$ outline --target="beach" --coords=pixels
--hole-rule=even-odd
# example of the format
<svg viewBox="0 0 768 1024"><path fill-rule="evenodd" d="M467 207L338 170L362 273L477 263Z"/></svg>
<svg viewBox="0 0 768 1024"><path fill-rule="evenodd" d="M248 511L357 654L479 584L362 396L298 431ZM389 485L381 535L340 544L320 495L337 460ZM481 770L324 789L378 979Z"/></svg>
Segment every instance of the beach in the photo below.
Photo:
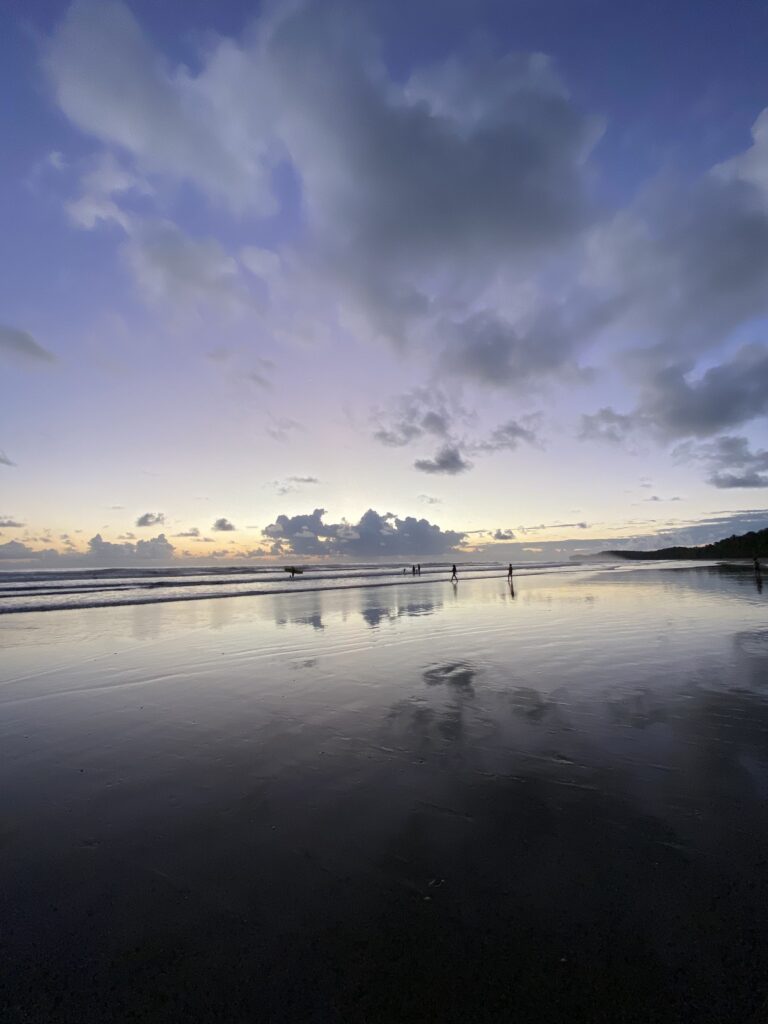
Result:
<svg viewBox="0 0 768 1024"><path fill-rule="evenodd" d="M516 570L512 590L499 567L460 573L455 588L442 567L419 577L362 578L263 592L148 602L133 592L103 607L48 607L0 616L0 678L2 962L0 1019L10 1024L211 1021L345 1022L563 1020L743 1023L768 1019L768 814L768 598L746 567L686 563Z"/></svg>

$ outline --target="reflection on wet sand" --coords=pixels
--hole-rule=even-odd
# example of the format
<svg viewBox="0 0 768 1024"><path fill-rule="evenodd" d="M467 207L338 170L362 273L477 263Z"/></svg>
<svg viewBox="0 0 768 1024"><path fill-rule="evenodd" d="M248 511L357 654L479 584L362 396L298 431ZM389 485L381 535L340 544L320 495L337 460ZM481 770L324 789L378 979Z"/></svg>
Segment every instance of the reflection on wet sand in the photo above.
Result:
<svg viewBox="0 0 768 1024"><path fill-rule="evenodd" d="M134 610L115 609L9 627L0 696L0 742L6 755L0 801L5 899L3 1021L326 1021L333 1022L456 1021L763 1022L768 1004L767 872L768 826L768 633L765 597L736 574L692 570L628 572L564 582L520 580L514 603L505 580L426 585L417 603L406 595L329 594L233 601L227 621L163 613L158 631L137 636Z"/></svg>

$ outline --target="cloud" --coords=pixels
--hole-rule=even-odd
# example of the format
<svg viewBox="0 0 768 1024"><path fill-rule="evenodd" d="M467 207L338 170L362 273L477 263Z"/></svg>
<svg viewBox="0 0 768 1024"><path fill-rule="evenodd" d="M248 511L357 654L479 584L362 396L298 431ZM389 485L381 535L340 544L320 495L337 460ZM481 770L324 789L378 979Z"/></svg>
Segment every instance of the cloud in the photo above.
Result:
<svg viewBox="0 0 768 1024"><path fill-rule="evenodd" d="M30 548L24 543L17 541L10 541L0 545L0 560L25 560L43 554ZM51 549L44 554L49 557L55 556L56 552Z"/></svg>
<svg viewBox="0 0 768 1024"><path fill-rule="evenodd" d="M661 175L625 208L607 214L591 201L597 169L589 161L603 125L577 106L551 60L542 54L503 53L493 43L475 40L447 57L393 71L365 18L364 4L275 3L240 38L212 37L189 67L167 58L153 46L126 5L112 0L76 0L47 43L44 61L60 109L76 127L121 158L103 157L85 179L77 215L87 227L110 218L129 231L124 252L145 295L182 306L209 300L232 310L258 312L259 329L281 340L345 331L364 340L385 337L404 355L424 356L434 371L488 388L531 389L548 380L584 380L586 350L616 353L639 403L630 415L606 407L581 419L581 438L620 442L634 426L666 440L709 436L767 414L767 349L753 344L731 357L733 334L768 314L768 110L757 117L749 148L689 182ZM190 185L213 204L241 214L242 225L278 211L298 229L273 251L254 238L192 238L171 223L136 214L136 199ZM464 452L472 450L452 433L451 417L431 406L378 425L378 441L396 447L431 437ZM300 425L287 419L268 425L266 434L282 442ZM277 167L288 170L298 195L288 198ZM256 366L249 380L266 388L269 376Z"/></svg>
<svg viewBox="0 0 768 1024"><path fill-rule="evenodd" d="M547 530L576 528L577 529L585 529L589 528L589 524L584 521L572 523L564 523L540 524L532 526L519 526L518 531L524 534L532 532L537 532Z"/></svg>
<svg viewBox="0 0 768 1024"><path fill-rule="evenodd" d="M707 443L697 444L688 443L677 447L674 454L681 460L700 460L706 463L710 470L709 481L715 487L724 489L768 487L768 450L751 451L747 437L724 434Z"/></svg>
<svg viewBox="0 0 768 1024"><path fill-rule="evenodd" d="M174 554L174 547L162 533L157 536L148 540L140 540L136 542L126 542L118 544L106 541L98 533L88 541L88 555L90 560L102 564L133 562L153 561L157 562L170 560Z"/></svg>
<svg viewBox="0 0 768 1024"><path fill-rule="evenodd" d="M217 519L216 519L211 528L212 530L220 532L227 532L236 530L236 526L227 519L222 517Z"/></svg>
<svg viewBox="0 0 768 1024"><path fill-rule="evenodd" d="M285 442L294 432L306 430L304 425L293 419L286 417L275 419L266 428L266 433L275 440L281 442Z"/></svg>
<svg viewBox="0 0 768 1024"><path fill-rule="evenodd" d="M691 365L679 364L665 367L652 374L645 384L642 407L666 438L693 436L705 437L726 428L739 425L768 412L768 349L761 344L744 345L731 359L708 369L699 379L689 380Z"/></svg>
<svg viewBox="0 0 768 1024"><path fill-rule="evenodd" d="M580 426L577 437L581 440L597 440L620 444L637 425L637 419L632 415L618 413L610 407L605 407L593 414L585 414L581 416Z"/></svg>
<svg viewBox="0 0 768 1024"><path fill-rule="evenodd" d="M0 465L5 465L11 467L16 465L6 454L3 450L0 449Z"/></svg>
<svg viewBox="0 0 768 1024"><path fill-rule="evenodd" d="M135 525L138 527L148 527L163 524L165 521L164 513L147 512L137 518Z"/></svg>
<svg viewBox="0 0 768 1024"><path fill-rule="evenodd" d="M36 341L28 332L5 325L0 325L0 353L27 362L42 362L49 363L55 361L55 356Z"/></svg>
<svg viewBox="0 0 768 1024"><path fill-rule="evenodd" d="M493 540L502 541L514 540L516 535L512 530L508 529L504 530L498 528L493 534Z"/></svg>
<svg viewBox="0 0 768 1024"><path fill-rule="evenodd" d="M290 476L281 481L273 481L272 485L275 489L277 494L281 496L298 491L304 486L315 485L320 483L319 479L313 476Z"/></svg>
<svg viewBox="0 0 768 1024"><path fill-rule="evenodd" d="M172 535L176 538L197 538L200 536L200 532L198 528L191 528L188 530Z"/></svg>
<svg viewBox="0 0 768 1024"><path fill-rule="evenodd" d="M534 430L515 420L510 420L494 429L488 439L478 442L471 446L472 452L494 452L504 450L516 450L521 443L532 445L539 445L539 439ZM533 418L538 422L538 416Z"/></svg>
<svg viewBox="0 0 768 1024"><path fill-rule="evenodd" d="M380 410L375 416L380 424L373 434L374 439L389 447L401 447L428 435L440 438L448 438L453 422L458 419L468 421L469 415L458 402L451 402L442 390L423 387L414 389L396 398L393 403L393 412L385 419Z"/></svg>
<svg viewBox="0 0 768 1024"><path fill-rule="evenodd" d="M241 134L230 135L234 126L226 108L234 102L233 83L227 84L226 52L237 63L238 49L224 43L216 66L208 68L208 75L195 78L183 67L171 70L149 44L127 6L113 0L75 0L46 47L44 62L62 111L83 131L131 154L147 173L157 173L193 183L239 211L248 207L259 213L271 213L275 206L268 187L270 167L253 131L247 146L240 146Z"/></svg>
<svg viewBox="0 0 768 1024"><path fill-rule="evenodd" d="M440 448L433 459L419 459L414 462L414 467L420 471L432 474L444 474L453 475L467 471L472 468L472 464L464 459L456 446L446 445Z"/></svg>
<svg viewBox="0 0 768 1024"><path fill-rule="evenodd" d="M438 498L424 494L418 495L418 500L426 504L432 505L441 504L442 500Z"/></svg>
<svg viewBox="0 0 768 1024"><path fill-rule="evenodd" d="M443 351L441 366L446 372L473 380L490 387L513 387L521 389L536 381L557 374L580 375L574 360L576 343L582 332L563 323L558 311L544 309L515 321L495 310L475 311L462 320L444 321L441 334L448 339Z"/></svg>
<svg viewBox="0 0 768 1024"><path fill-rule="evenodd" d="M0 528L21 528L25 526L25 524L21 522L16 521L9 517L7 518L0 518Z"/></svg>
<svg viewBox="0 0 768 1024"><path fill-rule="evenodd" d="M551 60L541 54L500 53L494 44L478 42L403 76L391 74L360 7L353 4L274 4L240 40L218 37L199 53L194 71L165 59L148 40L128 7L113 0L76 0L47 43L44 61L60 109L81 131L126 155L141 181L191 184L215 203L262 215L275 212L283 199L273 171L289 161L301 188L302 246L290 254L241 244L237 261L270 290L280 277L286 306L311 292L340 308L346 321L362 318L367 332L439 354L448 335L454 336L445 361L453 372L496 383L512 383L564 367L572 351L562 328L553 333L527 309L519 316L506 280L526 280L548 260L557 258L591 218L586 158L601 133L601 122L582 113L568 94ZM172 293L181 263L192 295L197 281L204 290L231 287L237 274L224 251L180 239L170 227L159 226L160 241L129 246L129 255L145 288ZM87 194L105 196L125 225L124 179L108 175ZM84 211L91 222L111 211ZM488 346L489 330L502 340Z"/></svg>
<svg viewBox="0 0 768 1024"><path fill-rule="evenodd" d="M327 555L352 558L399 557L423 558L453 553L467 533L442 529L426 520L408 516L401 519L390 513L382 515L370 509L354 525L346 522L327 524L322 521L326 511L319 507L310 514L291 516L281 515L261 532L278 546L273 551L312 556Z"/></svg>
<svg viewBox="0 0 768 1024"><path fill-rule="evenodd" d="M168 222L152 223L134 221L130 229L130 237L125 247L125 255L142 294L151 302L169 302L183 307L213 304L220 310L237 313L251 307L255 309L259 304L258 296L246 285L237 261L213 238L198 239L190 237Z"/></svg>

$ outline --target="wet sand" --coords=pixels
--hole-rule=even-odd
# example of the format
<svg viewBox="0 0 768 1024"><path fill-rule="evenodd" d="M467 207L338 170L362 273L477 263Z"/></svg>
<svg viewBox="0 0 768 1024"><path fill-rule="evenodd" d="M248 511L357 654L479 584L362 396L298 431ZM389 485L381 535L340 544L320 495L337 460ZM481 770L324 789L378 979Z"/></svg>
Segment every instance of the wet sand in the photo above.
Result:
<svg viewBox="0 0 768 1024"><path fill-rule="evenodd" d="M744 1024L768 1019L768 599L744 569L643 567L610 572L519 580L513 597L503 579L397 587L15 615L0 620L0 748L3 763L0 793L0 1020L11 1023L168 1022L632 1021Z"/></svg>

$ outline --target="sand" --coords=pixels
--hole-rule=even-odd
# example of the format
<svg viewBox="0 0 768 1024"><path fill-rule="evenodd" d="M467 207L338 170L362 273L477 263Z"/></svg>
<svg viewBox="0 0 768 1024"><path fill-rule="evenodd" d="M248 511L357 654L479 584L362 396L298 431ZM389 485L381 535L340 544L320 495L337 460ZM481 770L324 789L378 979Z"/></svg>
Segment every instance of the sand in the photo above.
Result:
<svg viewBox="0 0 768 1024"><path fill-rule="evenodd" d="M517 581L514 598L502 579L330 592L13 615L0 620L0 683L2 950L2 1022L341 1021L687 1021L743 1024L768 1019L768 814L768 605L747 571L698 566L641 568Z"/></svg>

